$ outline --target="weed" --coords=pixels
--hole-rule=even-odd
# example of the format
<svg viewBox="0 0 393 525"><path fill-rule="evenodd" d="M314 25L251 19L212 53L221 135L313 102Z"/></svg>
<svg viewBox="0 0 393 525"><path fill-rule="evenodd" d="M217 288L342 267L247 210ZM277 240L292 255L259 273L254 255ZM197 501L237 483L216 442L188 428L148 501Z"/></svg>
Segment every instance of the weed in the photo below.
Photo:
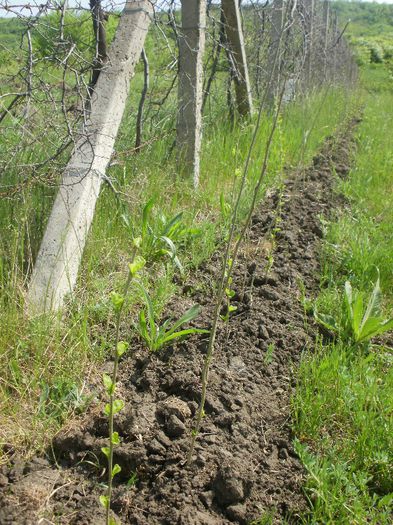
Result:
<svg viewBox="0 0 393 525"><path fill-rule="evenodd" d="M187 244L201 234L200 228L192 228L185 225L182 212L168 218L163 212L153 217L153 208L156 200L152 197L144 206L142 210L142 221L140 235L141 243L140 248L141 252L147 261L155 261L168 256L181 273L183 272L183 267L177 254L177 248ZM127 227L130 228L130 221L127 215L123 213L122 218Z"/></svg>
<svg viewBox="0 0 393 525"><path fill-rule="evenodd" d="M141 285L141 291L145 299L146 311L142 309L139 315L139 321L137 326L137 330L142 339L145 341L150 351L154 352L159 350L165 345L171 341L193 334L201 334L208 333L208 330L193 328L179 330L183 325L194 319L199 315L200 311L199 305L195 305L188 310L181 318L174 322L168 319L161 325L158 325L157 318L151 298L143 285Z"/></svg>
<svg viewBox="0 0 393 525"><path fill-rule="evenodd" d="M272 343L269 343L264 357L264 361L265 365L268 365L272 363L275 350L275 345L272 341Z"/></svg>
<svg viewBox="0 0 393 525"><path fill-rule="evenodd" d="M380 286L380 279L378 277L365 309L364 306L363 295L359 292L353 290L349 281L346 281L341 316L336 317L315 311L314 315L317 321L330 330L337 334L340 339L345 342L351 344L359 344L363 343L368 344L371 338L382 334L387 331L393 329L393 319L386 319L382 316L381 305L382 296Z"/></svg>

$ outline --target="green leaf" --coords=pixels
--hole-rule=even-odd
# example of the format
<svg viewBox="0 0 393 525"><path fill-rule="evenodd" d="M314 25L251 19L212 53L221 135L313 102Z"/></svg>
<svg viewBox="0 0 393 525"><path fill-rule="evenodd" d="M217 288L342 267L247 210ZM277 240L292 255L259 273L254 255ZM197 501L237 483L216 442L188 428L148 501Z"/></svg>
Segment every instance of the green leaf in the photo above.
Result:
<svg viewBox="0 0 393 525"><path fill-rule="evenodd" d="M352 315L353 315L351 322L352 329L355 336L355 340L358 337L361 330L361 323L363 312L363 298L359 293L353 303Z"/></svg>
<svg viewBox="0 0 393 525"><path fill-rule="evenodd" d="M149 338L151 342L155 341L156 340L157 330L155 322L155 316L153 304L150 297L148 293L142 284L141 285L141 290L145 300L147 308L148 318L150 331Z"/></svg>
<svg viewBox="0 0 393 525"><path fill-rule="evenodd" d="M117 464L116 463L113 467L112 472L112 480L114 476L120 472L121 472L121 467Z"/></svg>
<svg viewBox="0 0 393 525"><path fill-rule="evenodd" d="M363 328L369 318L378 318L381 313L381 301L382 295L380 287L380 281L378 277L369 301L361 324L360 331L361 333L363 330Z"/></svg>
<svg viewBox="0 0 393 525"><path fill-rule="evenodd" d="M179 319L175 322L171 328L168 333L170 334L174 332L180 327L184 324L192 320L198 316L201 310L200 306L198 305L194 305Z"/></svg>
<svg viewBox="0 0 393 525"><path fill-rule="evenodd" d="M104 373L103 376L103 383L106 390L109 395L113 394L115 386L112 381L111 377L108 374Z"/></svg>
<svg viewBox="0 0 393 525"><path fill-rule="evenodd" d="M393 329L393 319L382 321L378 319L373 318L368 320L368 321L364 326L362 331L359 336L358 342L367 340L374 336L380 335L384 333Z"/></svg>
<svg viewBox="0 0 393 525"><path fill-rule="evenodd" d="M231 299L232 298L234 297L236 292L235 291L230 289L231 288L226 288L225 291L226 296Z"/></svg>
<svg viewBox="0 0 393 525"><path fill-rule="evenodd" d="M141 247L142 243L142 238L140 237L135 237L137 238L133 238L132 242L134 246L138 249Z"/></svg>
<svg viewBox="0 0 393 525"><path fill-rule="evenodd" d="M169 233L173 230L175 226L180 226L178 225L182 222L183 212L181 212L176 215L168 222L165 225L163 232L162 232L164 236L170 236Z"/></svg>
<svg viewBox="0 0 393 525"><path fill-rule="evenodd" d="M315 310L314 312L314 316L317 321L328 329L337 333L338 329L336 320L332 316L320 313Z"/></svg>
<svg viewBox="0 0 393 525"><path fill-rule="evenodd" d="M113 306L115 310L115 312L119 312L123 306L125 300L124 296L116 292L112 292L111 295L111 301Z"/></svg>
<svg viewBox="0 0 393 525"><path fill-rule="evenodd" d="M229 305L228 309L229 313L232 312L236 311L238 309L237 306L231 305Z"/></svg>
<svg viewBox="0 0 393 525"><path fill-rule="evenodd" d="M117 399L113 401L113 414L117 414L118 413L124 408L125 404L123 400Z"/></svg>
<svg viewBox="0 0 393 525"><path fill-rule="evenodd" d="M192 334L202 334L209 333L209 330L193 328L189 328L191 329L187 329L172 333L167 332L169 333L168 334L163 336L160 340L160 346L172 340L184 337L184 336Z"/></svg>
<svg viewBox="0 0 393 525"><path fill-rule="evenodd" d="M146 262L146 261L143 257L139 256L135 256L134 260L129 265L129 270L132 277L135 277L141 269L145 266Z"/></svg>
<svg viewBox="0 0 393 525"><path fill-rule="evenodd" d="M154 204L154 198L151 198L146 204L143 209L142 214L142 241L145 239L147 231L148 225L148 220L150 213L151 210Z"/></svg>
<svg viewBox="0 0 393 525"><path fill-rule="evenodd" d="M139 314L139 324L138 329L141 336L147 342L149 342L149 335L147 329L146 319L144 310L141 310Z"/></svg>
<svg viewBox="0 0 393 525"><path fill-rule="evenodd" d="M127 342L121 341L117 343L117 355L120 357L125 353L129 346L129 345Z"/></svg>
<svg viewBox="0 0 393 525"><path fill-rule="evenodd" d="M103 495L102 494L99 498L99 500L102 506L106 509L108 509L109 505L109 500L107 496Z"/></svg>
<svg viewBox="0 0 393 525"><path fill-rule="evenodd" d="M110 452L110 448L108 447L102 447L101 450L107 458L109 458Z"/></svg>
<svg viewBox="0 0 393 525"><path fill-rule="evenodd" d="M112 444L116 445L120 444L120 441L118 432L114 431L112 434L112 439L111 437Z"/></svg>
<svg viewBox="0 0 393 525"><path fill-rule="evenodd" d="M111 408L109 403L107 403L104 408L104 413L106 416L110 416L110 414Z"/></svg>
<svg viewBox="0 0 393 525"><path fill-rule="evenodd" d="M137 477L137 473L135 471L131 476L127 482L127 486L130 487L135 485L138 479Z"/></svg>

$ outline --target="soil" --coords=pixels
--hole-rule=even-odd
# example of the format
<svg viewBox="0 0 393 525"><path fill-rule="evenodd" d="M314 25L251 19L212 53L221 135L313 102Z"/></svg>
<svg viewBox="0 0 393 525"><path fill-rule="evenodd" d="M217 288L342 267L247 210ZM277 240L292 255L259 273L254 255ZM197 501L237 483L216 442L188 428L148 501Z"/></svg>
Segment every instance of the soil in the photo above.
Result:
<svg viewBox="0 0 393 525"><path fill-rule="evenodd" d="M158 353L148 355L141 344L131 356L122 361L120 369L119 394L125 401L125 408L116 418L116 429L121 437L121 444L115 450L115 461L123 468L116 478L112 507L115 517L123 523L139 525L206 525L247 524L272 510L274 523L281 523L284 517L293 524L308 507L301 489L305 473L293 449L289 399L295 385L296 367L304 350L313 346L314 339L312 322L305 323L299 283L303 283L307 294L316 293L319 287L320 244L323 233L320 218L342 203L342 198L334 193L335 173L344 177L349 169L352 121L339 137L327 139L322 150L305 172L292 176L280 190L270 193L256 212L234 271L233 289L237 292L231 303L237 307L228 324L222 323L219 329L214 360L211 367L205 417L196 444L193 465L184 466L193 420L201 394L201 370L207 345L207 335L193 336ZM108 431L101 404L97 402L82 418L65 428L52 442L56 460L37 457L27 463L14 458L11 466L0 471L0 524L58 524L99 525L104 523L104 512L98 501L106 479L104 457L100 449L107 444ZM183 287L183 294L170 303L168 311L175 317L195 303L202 305L202 314L195 322L198 327L209 328L214 301L214 286L220 269L220 257L219 253L196 272ZM125 483L132 475L137 480L129 486Z"/></svg>

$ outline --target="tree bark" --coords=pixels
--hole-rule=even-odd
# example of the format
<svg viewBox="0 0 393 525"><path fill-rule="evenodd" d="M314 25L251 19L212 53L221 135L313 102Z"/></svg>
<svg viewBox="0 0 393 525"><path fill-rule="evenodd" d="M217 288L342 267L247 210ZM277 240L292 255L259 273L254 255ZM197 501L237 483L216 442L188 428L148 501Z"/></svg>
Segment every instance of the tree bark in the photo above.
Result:
<svg viewBox="0 0 393 525"><path fill-rule="evenodd" d="M205 45L206 0L182 0L182 28L179 37L179 71L178 94L177 140L178 154L178 162L180 171L192 177L194 185L197 188L199 181L201 140L202 132L203 67L202 61Z"/></svg>
<svg viewBox="0 0 393 525"><path fill-rule="evenodd" d="M236 68L235 73L235 84L237 108L240 115L245 116L252 114L252 102L251 89L247 64L243 33L238 0L222 0L221 4L224 15L226 33Z"/></svg>

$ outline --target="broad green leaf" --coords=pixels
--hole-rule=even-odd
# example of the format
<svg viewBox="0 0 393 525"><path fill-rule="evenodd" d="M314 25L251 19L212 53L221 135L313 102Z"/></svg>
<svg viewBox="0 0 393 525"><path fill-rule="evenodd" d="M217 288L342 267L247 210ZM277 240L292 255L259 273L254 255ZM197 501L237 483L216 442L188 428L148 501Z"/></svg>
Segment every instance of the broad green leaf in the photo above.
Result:
<svg viewBox="0 0 393 525"><path fill-rule="evenodd" d="M145 266L146 262L144 258L140 256L135 256L134 260L129 265L129 270L132 277L135 277L141 269Z"/></svg>
<svg viewBox="0 0 393 525"><path fill-rule="evenodd" d="M165 335L160 339L160 346L172 340L183 337L187 335L196 334L202 334L209 333L209 330L193 328L189 328L191 329L187 329L172 333Z"/></svg>
<svg viewBox="0 0 393 525"><path fill-rule="evenodd" d="M353 300L353 298L352 287L349 281L346 281L345 284L344 288L345 290L345 297L348 308L351 313L352 308ZM352 313L351 316L352 318Z"/></svg>
<svg viewBox="0 0 393 525"><path fill-rule="evenodd" d="M361 325L360 332L362 332L364 326L369 318L378 318L381 313L381 298L382 296L380 288L380 281L378 277L366 309L366 311L363 317L362 323Z"/></svg>
<svg viewBox="0 0 393 525"><path fill-rule="evenodd" d="M117 399L113 401L113 414L117 414L118 413L123 409L125 404L123 400Z"/></svg>
<svg viewBox="0 0 393 525"><path fill-rule="evenodd" d="M104 408L104 413L106 416L110 416L110 412L111 410L110 405L111 404L107 403Z"/></svg>
<svg viewBox="0 0 393 525"><path fill-rule="evenodd" d="M201 309L199 305L193 305L181 318L174 322L168 333L169 334L173 333L174 332L180 327L184 324L192 320L198 316L200 312Z"/></svg>
<svg viewBox="0 0 393 525"><path fill-rule="evenodd" d="M99 500L102 506L106 509L109 507L109 500L107 496L101 495L99 498Z"/></svg>
<svg viewBox="0 0 393 525"><path fill-rule="evenodd" d="M356 339L357 336L358 338L361 328L361 324L363 313L363 299L361 295L359 293L353 303L352 317L351 322L352 329Z"/></svg>
<svg viewBox="0 0 393 525"><path fill-rule="evenodd" d="M173 262L178 269L181 274L183 275L184 273L184 269L178 257L179 256L175 256L174 258L173 256Z"/></svg>
<svg viewBox="0 0 393 525"><path fill-rule="evenodd" d="M112 434L112 440L111 438L112 444L117 445L120 443L119 435L118 432L114 431Z"/></svg>
<svg viewBox="0 0 393 525"><path fill-rule="evenodd" d="M112 292L111 295L111 301L114 308L116 312L119 312L121 309L124 303L125 298L124 297L124 296L116 292Z"/></svg>
<svg viewBox="0 0 393 525"><path fill-rule="evenodd" d="M238 309L237 306L231 305L229 305L228 311L231 312L233 312L237 310Z"/></svg>
<svg viewBox="0 0 393 525"><path fill-rule="evenodd" d="M112 480L114 476L120 472L121 472L121 468L120 465L116 464L113 466L112 473Z"/></svg>
<svg viewBox="0 0 393 525"><path fill-rule="evenodd" d="M338 329L336 320L332 316L320 313L315 310L314 312L314 316L317 321L328 329L337 333Z"/></svg>
<svg viewBox="0 0 393 525"><path fill-rule="evenodd" d="M381 319L377 319L371 318L366 324L361 332L359 342L364 341L374 336L380 335L384 333L393 329L393 319L381 321Z"/></svg>
<svg viewBox="0 0 393 525"><path fill-rule="evenodd" d="M232 298L234 297L236 292L233 290L229 288L226 288L225 291L225 293L228 298Z"/></svg>
<svg viewBox="0 0 393 525"><path fill-rule="evenodd" d="M139 314L139 331L141 336L146 340L148 340L149 339L148 334L146 320L145 314L144 310L141 310Z"/></svg>
<svg viewBox="0 0 393 525"><path fill-rule="evenodd" d="M101 450L107 458L109 458L110 452L110 451L109 447L102 447Z"/></svg>
<svg viewBox="0 0 393 525"><path fill-rule="evenodd" d="M104 373L103 376L103 383L108 394L110 395L113 393L114 389L114 385L111 378L108 374Z"/></svg>
<svg viewBox="0 0 393 525"><path fill-rule="evenodd" d="M125 353L129 346L129 345L127 342L121 341L117 343L117 355L120 357Z"/></svg>

